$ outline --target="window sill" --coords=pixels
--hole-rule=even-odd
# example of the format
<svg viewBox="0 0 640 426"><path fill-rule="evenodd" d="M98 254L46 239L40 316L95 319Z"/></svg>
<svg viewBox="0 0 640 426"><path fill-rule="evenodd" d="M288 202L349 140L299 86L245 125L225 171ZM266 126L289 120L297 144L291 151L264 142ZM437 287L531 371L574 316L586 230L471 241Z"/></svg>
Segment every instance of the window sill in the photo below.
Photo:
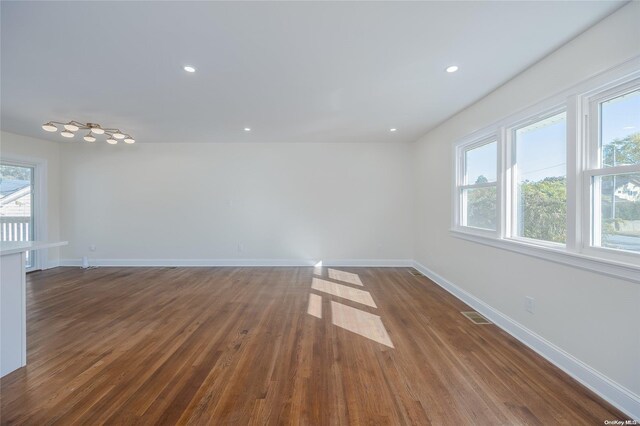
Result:
<svg viewBox="0 0 640 426"><path fill-rule="evenodd" d="M563 247L555 247L543 246L522 241L498 238L480 234L465 230L457 229L452 229L450 232L454 237L481 244L550 261L561 264L569 265L581 269L637 283L640 283L640 265L616 261L595 257L580 253L569 252Z"/></svg>

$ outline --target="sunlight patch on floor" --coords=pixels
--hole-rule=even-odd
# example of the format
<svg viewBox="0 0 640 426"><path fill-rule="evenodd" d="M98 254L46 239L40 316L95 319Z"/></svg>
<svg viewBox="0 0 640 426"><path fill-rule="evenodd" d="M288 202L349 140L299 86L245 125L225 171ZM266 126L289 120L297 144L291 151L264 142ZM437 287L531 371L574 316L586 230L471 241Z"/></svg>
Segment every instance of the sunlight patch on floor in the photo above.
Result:
<svg viewBox="0 0 640 426"><path fill-rule="evenodd" d="M311 315L320 319L322 318L322 300L321 296L314 294L309 294L309 300L307 313Z"/></svg>
<svg viewBox="0 0 640 426"><path fill-rule="evenodd" d="M369 292L357 289L318 278L312 278L312 289L326 293L358 303L360 303L375 308L377 307Z"/></svg>
<svg viewBox="0 0 640 426"><path fill-rule="evenodd" d="M363 286L363 284L358 274L338 270L329 268L328 271L329 278L334 280L341 281L352 284L356 285Z"/></svg>
<svg viewBox="0 0 640 426"><path fill-rule="evenodd" d="M331 301L330 319L334 325L391 348L395 348L380 317L371 313L340 303ZM378 309L370 293L367 291L319 278L322 274L322 263L318 262L314 267L314 276L311 285L311 289ZM330 279L364 287L363 283L358 274L330 268L326 268ZM310 292L307 311L309 315L322 319L322 312L323 296Z"/></svg>
<svg viewBox="0 0 640 426"><path fill-rule="evenodd" d="M337 326L392 348L394 347L388 334L379 316L348 306L332 301L331 306L332 323Z"/></svg>

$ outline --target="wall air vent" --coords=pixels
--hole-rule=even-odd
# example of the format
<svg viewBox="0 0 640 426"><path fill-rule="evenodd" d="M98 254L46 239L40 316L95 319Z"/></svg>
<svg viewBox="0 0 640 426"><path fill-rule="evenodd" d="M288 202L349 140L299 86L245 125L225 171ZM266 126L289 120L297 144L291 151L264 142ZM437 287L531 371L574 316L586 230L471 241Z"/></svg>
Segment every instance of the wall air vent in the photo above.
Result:
<svg viewBox="0 0 640 426"><path fill-rule="evenodd" d="M470 311L466 312L461 312L462 314L475 324L493 324L489 320L482 315L475 311Z"/></svg>

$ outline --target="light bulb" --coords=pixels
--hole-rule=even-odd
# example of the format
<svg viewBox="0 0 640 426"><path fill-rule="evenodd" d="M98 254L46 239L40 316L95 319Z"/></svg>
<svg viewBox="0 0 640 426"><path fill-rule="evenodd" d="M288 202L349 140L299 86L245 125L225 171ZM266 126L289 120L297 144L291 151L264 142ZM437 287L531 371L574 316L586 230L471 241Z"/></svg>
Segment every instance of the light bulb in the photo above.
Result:
<svg viewBox="0 0 640 426"><path fill-rule="evenodd" d="M74 137L74 133L70 132L72 131L65 130L61 132L61 134L63 137L70 138Z"/></svg>
<svg viewBox="0 0 640 426"><path fill-rule="evenodd" d="M92 127L91 130L92 133L99 135L101 135L105 133L104 129L103 129L99 127Z"/></svg>
<svg viewBox="0 0 640 426"><path fill-rule="evenodd" d="M53 123L49 122L50 123L43 124L42 127L45 131L52 132L58 131L57 130L57 128Z"/></svg>
<svg viewBox="0 0 640 426"><path fill-rule="evenodd" d="M193 73L197 70L194 67L186 65L186 66L183 67L184 70L190 73Z"/></svg>
<svg viewBox="0 0 640 426"><path fill-rule="evenodd" d="M113 134L113 137L117 139L124 139L125 137L125 135L119 132L117 132Z"/></svg>
<svg viewBox="0 0 640 426"><path fill-rule="evenodd" d="M450 73L454 73L455 72L459 69L458 66L453 65L446 68L446 72Z"/></svg>
<svg viewBox="0 0 640 426"><path fill-rule="evenodd" d="M132 144L136 142L135 141L133 138L129 137L128 137L124 139L124 142L128 144Z"/></svg>
<svg viewBox="0 0 640 426"><path fill-rule="evenodd" d="M114 145L118 143L119 142L115 139L111 137L105 141L108 143Z"/></svg>
<svg viewBox="0 0 640 426"><path fill-rule="evenodd" d="M90 133L85 136L84 139L85 141L90 142L95 142L96 140L96 138Z"/></svg>
<svg viewBox="0 0 640 426"><path fill-rule="evenodd" d="M69 124L65 124L64 127L67 130L73 132L79 130L79 127L71 123L67 123Z"/></svg>

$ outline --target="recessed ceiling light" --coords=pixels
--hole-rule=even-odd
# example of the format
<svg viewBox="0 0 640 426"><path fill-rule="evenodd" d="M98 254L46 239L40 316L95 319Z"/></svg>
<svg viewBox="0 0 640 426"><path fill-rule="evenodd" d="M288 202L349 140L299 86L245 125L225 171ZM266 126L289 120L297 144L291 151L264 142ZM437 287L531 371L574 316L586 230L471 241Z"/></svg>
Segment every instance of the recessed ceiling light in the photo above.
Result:
<svg viewBox="0 0 640 426"><path fill-rule="evenodd" d="M246 132L250 132L251 130L251 128L247 127L245 127L244 130Z"/></svg>
<svg viewBox="0 0 640 426"><path fill-rule="evenodd" d="M395 132L398 130L395 128L390 128L389 131L391 132Z"/></svg>
<svg viewBox="0 0 640 426"><path fill-rule="evenodd" d="M446 68L446 72L451 73L452 73L456 72L459 68L458 66L454 65L453 65Z"/></svg>
<svg viewBox="0 0 640 426"><path fill-rule="evenodd" d="M197 70L193 67L188 65L183 67L184 70L190 73L193 73Z"/></svg>

